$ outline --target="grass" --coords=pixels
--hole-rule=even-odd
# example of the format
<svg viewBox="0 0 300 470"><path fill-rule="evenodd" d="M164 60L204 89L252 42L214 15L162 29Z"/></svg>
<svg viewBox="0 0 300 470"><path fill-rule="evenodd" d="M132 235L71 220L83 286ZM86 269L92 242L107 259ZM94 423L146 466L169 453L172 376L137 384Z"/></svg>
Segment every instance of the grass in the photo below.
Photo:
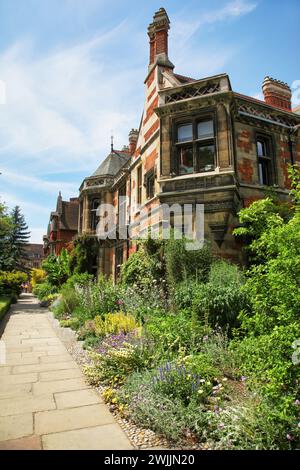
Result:
<svg viewBox="0 0 300 470"><path fill-rule="evenodd" d="M5 315L9 309L12 302L12 298L10 297L0 297L0 320L2 320L2 319Z"/></svg>

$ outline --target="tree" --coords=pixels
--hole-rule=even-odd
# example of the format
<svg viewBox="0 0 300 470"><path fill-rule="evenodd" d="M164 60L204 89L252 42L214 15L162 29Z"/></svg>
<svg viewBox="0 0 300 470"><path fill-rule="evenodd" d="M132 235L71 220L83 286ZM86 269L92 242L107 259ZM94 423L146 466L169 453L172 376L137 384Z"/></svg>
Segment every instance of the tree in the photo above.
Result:
<svg viewBox="0 0 300 470"><path fill-rule="evenodd" d="M22 214L19 206L16 206L12 211L10 216L11 220L11 227L8 238L8 251L9 249L8 258L8 264L7 268L10 270L20 269L20 270L24 271L24 263L21 261L27 258L25 247L28 242L30 236L30 232L28 231L28 227L25 221L24 215Z"/></svg>
<svg viewBox="0 0 300 470"><path fill-rule="evenodd" d="M9 236L12 226L10 217L7 212L7 209L4 204L0 202L0 271L4 271L7 270L10 255L9 244Z"/></svg>

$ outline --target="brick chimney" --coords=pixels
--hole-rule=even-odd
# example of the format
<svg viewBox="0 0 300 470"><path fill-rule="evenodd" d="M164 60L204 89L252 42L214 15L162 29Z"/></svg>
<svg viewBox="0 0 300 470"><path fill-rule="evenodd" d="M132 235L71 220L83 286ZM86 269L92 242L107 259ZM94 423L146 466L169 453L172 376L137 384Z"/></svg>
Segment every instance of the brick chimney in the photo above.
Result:
<svg viewBox="0 0 300 470"><path fill-rule="evenodd" d="M264 99L267 104L271 105L284 110L288 111L292 111L291 100L292 94L291 89L287 84L281 81L271 78L267 76L264 80L262 88L263 89Z"/></svg>
<svg viewBox="0 0 300 470"><path fill-rule="evenodd" d="M150 41L150 57L149 68L151 68L156 64L163 65L169 67L173 69L174 65L169 61L168 56L168 31L170 28L170 21L166 12L164 8L161 8L154 14L153 21L148 28L148 34Z"/></svg>
<svg viewBox="0 0 300 470"><path fill-rule="evenodd" d="M137 142L138 136L138 130L134 129L132 129L129 134L129 152L132 156L133 155L136 149Z"/></svg>

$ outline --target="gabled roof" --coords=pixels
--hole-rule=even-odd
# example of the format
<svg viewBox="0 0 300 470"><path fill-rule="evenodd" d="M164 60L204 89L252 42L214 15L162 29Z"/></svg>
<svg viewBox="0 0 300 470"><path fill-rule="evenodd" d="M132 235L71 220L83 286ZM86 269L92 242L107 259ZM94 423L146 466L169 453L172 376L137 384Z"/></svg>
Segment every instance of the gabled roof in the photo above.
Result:
<svg viewBox="0 0 300 470"><path fill-rule="evenodd" d="M79 200L75 201L62 201L62 211L60 219L60 227L61 229L77 231L78 227Z"/></svg>
<svg viewBox="0 0 300 470"><path fill-rule="evenodd" d="M131 157L128 151L121 151L113 150L100 165L97 169L92 176L115 176L124 165L128 162Z"/></svg>

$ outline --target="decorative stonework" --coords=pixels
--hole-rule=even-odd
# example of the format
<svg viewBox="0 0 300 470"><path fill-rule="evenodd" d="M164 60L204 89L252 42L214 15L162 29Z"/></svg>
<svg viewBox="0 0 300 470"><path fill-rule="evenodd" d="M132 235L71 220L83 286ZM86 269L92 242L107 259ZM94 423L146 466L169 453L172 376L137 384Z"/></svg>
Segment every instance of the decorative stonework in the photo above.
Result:
<svg viewBox="0 0 300 470"><path fill-rule="evenodd" d="M220 91L220 82L216 83L211 83L205 86L201 87L194 85L185 87L180 91L176 93L172 93L165 96L165 104L173 103L176 102L188 99L215 93Z"/></svg>

